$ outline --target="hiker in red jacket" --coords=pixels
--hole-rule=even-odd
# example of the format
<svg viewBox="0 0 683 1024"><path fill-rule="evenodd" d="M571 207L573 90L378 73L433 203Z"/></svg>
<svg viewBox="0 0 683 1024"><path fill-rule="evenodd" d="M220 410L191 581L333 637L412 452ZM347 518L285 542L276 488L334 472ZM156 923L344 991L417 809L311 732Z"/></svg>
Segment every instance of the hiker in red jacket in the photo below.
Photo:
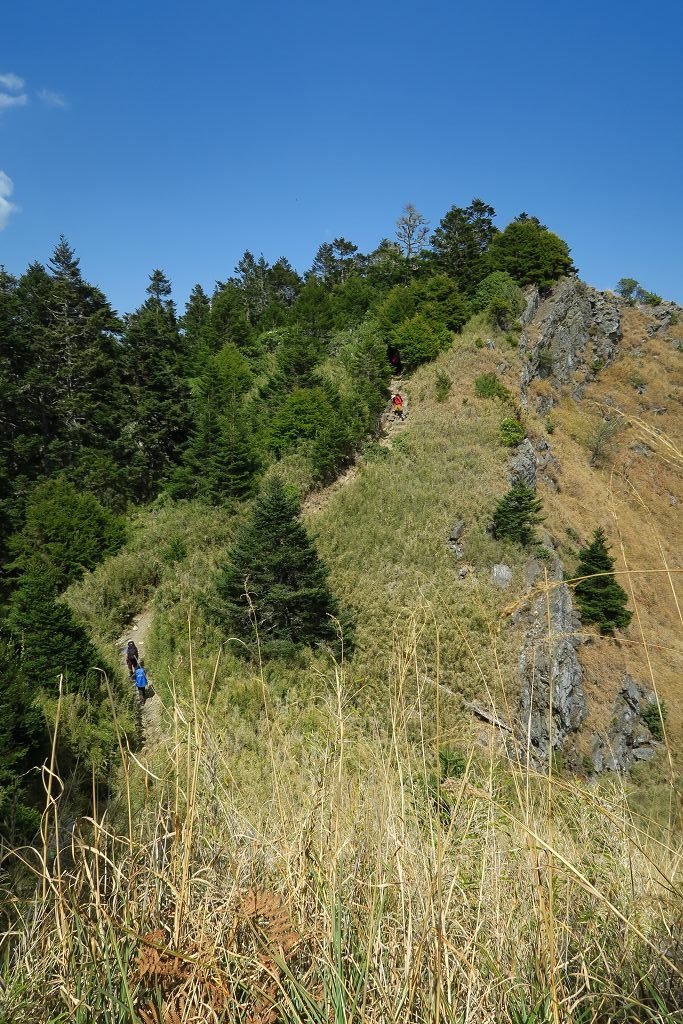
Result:
<svg viewBox="0 0 683 1024"><path fill-rule="evenodd" d="M395 417L402 420L404 417L404 406L403 399L400 393L395 393L392 397L391 401L393 410Z"/></svg>

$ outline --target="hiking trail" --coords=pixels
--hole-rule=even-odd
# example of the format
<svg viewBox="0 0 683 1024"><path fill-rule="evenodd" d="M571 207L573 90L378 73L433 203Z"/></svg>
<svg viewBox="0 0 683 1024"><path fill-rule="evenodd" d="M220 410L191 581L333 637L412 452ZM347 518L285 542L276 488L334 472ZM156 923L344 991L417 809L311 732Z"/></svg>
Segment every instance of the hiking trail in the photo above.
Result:
<svg viewBox="0 0 683 1024"><path fill-rule="evenodd" d="M153 695L147 698L140 706L142 734L142 754L150 754L163 740L163 733L161 720L162 710L162 704L161 699L155 691L153 679L149 679ZM132 639L138 648L141 662L145 662L145 645L153 619L153 610L147 605L138 615L134 616L131 622L116 644L119 653L125 664L125 652L128 639Z"/></svg>
<svg viewBox="0 0 683 1024"><path fill-rule="evenodd" d="M380 417L378 434L375 439L380 447L388 448L393 437L404 429L409 414L410 406L403 389L404 381L401 376L390 378L389 389L392 395L397 392L402 392L404 399L404 419L399 419L394 415L390 399ZM311 492L304 501L302 505L302 513L315 513L322 509L335 494L353 480L357 476L360 469L360 464L357 459L340 475L335 478L329 485Z"/></svg>

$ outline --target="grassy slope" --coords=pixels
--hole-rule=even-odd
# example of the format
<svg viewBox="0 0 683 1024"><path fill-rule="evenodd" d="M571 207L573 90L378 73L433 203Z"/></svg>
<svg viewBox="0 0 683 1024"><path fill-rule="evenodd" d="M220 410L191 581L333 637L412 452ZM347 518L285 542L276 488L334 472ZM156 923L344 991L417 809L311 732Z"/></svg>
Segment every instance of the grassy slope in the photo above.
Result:
<svg viewBox="0 0 683 1024"><path fill-rule="evenodd" d="M158 582L149 652L167 710L168 751L158 750L149 776L128 760L129 797L138 806L130 834L114 841L110 833L125 816L110 807L103 827L78 826L73 860L45 879L47 899L32 906L6 964L3 1012L14 1022L105 1019L121 1024L152 1020L151 999L162 998L166 1020L183 1012L207 1020L224 1006L224 1020L308 1022L353 1021L579 1024L592 1020L674 1022L680 1001L679 844L666 830L639 834L617 780L598 792L575 781L532 777L467 740L473 722L462 710L462 695L500 699L504 687L514 690L519 637L501 611L522 592L522 553L491 542L483 528L505 486L507 453L495 438L506 408L474 398L473 378L506 358L508 387L518 379L518 356L498 342L498 352L474 346L478 328L472 324L452 349L407 382L411 417L385 456L371 450L352 480L309 519L340 596L358 613L358 651L341 667L314 653L295 665L248 669L224 649L209 710L203 711L220 644L201 614L201 598L235 528L229 515L190 504L147 512L127 550L75 588L69 597L108 643L116 635L128 585L144 601ZM550 532L567 547L566 524L589 532L586 511L606 508L610 470L591 471L581 437L589 407L561 406L552 443L561 461L559 494L544 490ZM465 773L444 783L450 810L429 794L437 746L448 740L467 752ZM445 538L458 517L464 518L466 557L476 570L461 583ZM489 584L490 565L501 559L514 567L514 588L503 594ZM451 397L441 405L433 395L437 367L453 377ZM175 951L144 975L138 965L155 956L146 941ZM173 562L168 549L171 536L185 543L185 557ZM599 648L609 654L628 650L611 642ZM658 590L649 615L660 618ZM633 511L633 535L643 532ZM530 432L543 429L531 416Z"/></svg>

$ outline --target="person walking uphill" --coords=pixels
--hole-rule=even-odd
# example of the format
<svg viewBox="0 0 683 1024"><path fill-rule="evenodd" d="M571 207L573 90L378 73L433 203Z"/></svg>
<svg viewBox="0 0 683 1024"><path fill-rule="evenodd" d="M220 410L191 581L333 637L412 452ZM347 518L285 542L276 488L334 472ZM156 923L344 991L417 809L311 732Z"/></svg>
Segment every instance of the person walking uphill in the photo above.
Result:
<svg viewBox="0 0 683 1024"><path fill-rule="evenodd" d="M134 675L135 685L138 691L138 696L143 703L147 697L147 690L148 682L144 668L140 663L135 670Z"/></svg>
<svg viewBox="0 0 683 1024"><path fill-rule="evenodd" d="M128 640L126 648L125 659L130 678L133 680L139 661L139 653L136 645L133 640Z"/></svg>
<svg viewBox="0 0 683 1024"><path fill-rule="evenodd" d="M395 393L391 398L392 407L395 417L399 419L404 419L404 403L402 395L399 393Z"/></svg>

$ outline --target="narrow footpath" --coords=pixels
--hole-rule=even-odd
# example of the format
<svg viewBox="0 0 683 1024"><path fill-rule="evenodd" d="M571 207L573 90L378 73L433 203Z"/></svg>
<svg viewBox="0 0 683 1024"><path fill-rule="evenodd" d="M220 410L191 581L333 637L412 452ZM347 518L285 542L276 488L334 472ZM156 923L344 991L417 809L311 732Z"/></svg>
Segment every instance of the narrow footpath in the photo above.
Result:
<svg viewBox="0 0 683 1024"><path fill-rule="evenodd" d="M403 419L398 418L392 409L391 400L389 400L380 418L380 427L379 434L376 439L379 446L385 448L389 447L392 438L404 429L409 413L409 405L405 397L403 377L393 377L389 383L391 395L400 392L404 399L404 415ZM302 503L302 510L304 514L315 513L321 510L337 492L343 488L357 476L360 469L359 461L354 461L346 470L327 486L311 492Z"/></svg>

